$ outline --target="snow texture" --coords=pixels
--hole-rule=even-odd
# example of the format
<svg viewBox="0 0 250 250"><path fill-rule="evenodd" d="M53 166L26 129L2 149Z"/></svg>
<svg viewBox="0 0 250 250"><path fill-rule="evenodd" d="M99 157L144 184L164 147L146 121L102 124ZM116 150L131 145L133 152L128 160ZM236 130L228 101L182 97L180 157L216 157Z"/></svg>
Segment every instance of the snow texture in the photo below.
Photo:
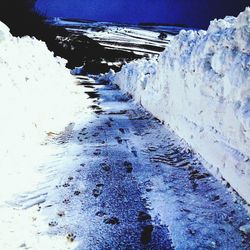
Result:
<svg viewBox="0 0 250 250"><path fill-rule="evenodd" d="M143 59L126 64L118 74L110 72L106 77L130 94L148 110L158 118L163 121L181 137L185 139L205 160L210 171L218 177L222 177L250 204L250 91L250 7L236 17L226 17L225 19L212 21L207 31L182 31L172 40L170 44L161 55L150 60Z"/></svg>
<svg viewBox="0 0 250 250"><path fill-rule="evenodd" d="M0 158L1 174L2 180L0 184L0 207L5 203L13 199L17 193L26 192L31 186L35 191L42 181L44 186L49 186L49 180L56 176L48 173L50 168L44 168L38 171L40 163L47 162L50 155L58 154L58 149L53 146L46 146L50 140L61 135L62 131L68 135L84 119L88 119L84 115L88 105L87 95L80 90L74 82L74 78L70 74L69 70L65 68L66 61L53 55L47 48L45 43L29 37L18 38L11 35L7 26L0 22L0 113L1 117L0 130L0 136L1 140L0 149ZM47 191L43 189L42 194L32 201L36 203L42 202ZM20 201L15 201L18 207ZM26 204L27 207L32 205ZM61 171L65 171L62 167Z"/></svg>
<svg viewBox="0 0 250 250"><path fill-rule="evenodd" d="M0 22L0 105L1 123L0 136L1 140L0 151L0 160L11 151L16 152L24 148L24 144L30 145L40 143L49 132L57 133L63 130L72 120L73 115L79 110L82 96L77 94L76 87L73 83L73 78L65 67L66 60L54 57L52 52L48 50L45 43L29 37L17 38L11 35L7 26Z"/></svg>

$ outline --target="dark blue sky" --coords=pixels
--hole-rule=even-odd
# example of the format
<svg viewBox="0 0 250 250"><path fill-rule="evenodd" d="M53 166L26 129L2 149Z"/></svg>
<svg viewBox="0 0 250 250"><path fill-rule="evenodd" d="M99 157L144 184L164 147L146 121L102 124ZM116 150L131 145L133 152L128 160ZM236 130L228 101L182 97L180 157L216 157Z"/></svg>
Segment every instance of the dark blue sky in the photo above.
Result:
<svg viewBox="0 0 250 250"><path fill-rule="evenodd" d="M59 16L57 17L65 17L87 19L102 21L109 21L129 23L148 22L170 23L177 24L184 24L187 26L199 28L206 28L211 20L215 18L222 18L228 15L237 15L240 11L244 10L246 6L250 6L250 0L37 0L36 8L49 17Z"/></svg>

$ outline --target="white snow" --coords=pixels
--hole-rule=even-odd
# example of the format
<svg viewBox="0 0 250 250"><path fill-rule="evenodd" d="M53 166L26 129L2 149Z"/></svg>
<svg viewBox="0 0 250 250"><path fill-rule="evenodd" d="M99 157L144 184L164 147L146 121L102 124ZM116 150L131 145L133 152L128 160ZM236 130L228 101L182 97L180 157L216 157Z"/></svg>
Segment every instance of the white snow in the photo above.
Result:
<svg viewBox="0 0 250 250"><path fill-rule="evenodd" d="M23 148L24 143L29 144L35 142L41 142L49 132L57 133L63 130L71 122L76 112L80 111L79 107L83 107L83 100L76 87L73 83L73 78L65 67L66 60L54 57L52 52L47 49L46 44L33 38L28 37L20 38L12 37L8 29L4 24L0 23L0 88L0 103L1 125L0 134L1 142L0 149L1 161L3 156L11 151L16 152L18 147Z"/></svg>
<svg viewBox="0 0 250 250"><path fill-rule="evenodd" d="M68 21L57 19L53 21L52 20L52 24L58 26L62 26L71 32L83 34L96 41L100 44L107 48L115 48L120 49L124 51L132 51L137 54L143 55L152 54L156 54L160 53L153 49L153 47L156 47L164 49L164 48L174 36L169 33L166 39L160 40L159 36L161 32L167 32L172 30L172 27L145 26L145 27L133 25L129 26L125 26L121 24L108 23L102 22L84 22ZM147 48L143 48L144 46L148 46ZM152 48L149 47L153 46Z"/></svg>
<svg viewBox="0 0 250 250"><path fill-rule="evenodd" d="M207 31L181 31L170 43L161 55L148 61L143 59L126 64L119 73L110 72L106 77L130 94L147 109L166 124L189 143L206 161L211 172L218 176L223 176L231 185L246 201L250 204L250 7L236 17L226 17L225 19L212 21Z"/></svg>
<svg viewBox="0 0 250 250"><path fill-rule="evenodd" d="M36 246L39 232L43 231L42 226L47 226L46 218L42 218L41 227L35 228L34 223L38 205L49 199L55 199L54 189L63 179L68 177L73 168L78 167L80 159L76 156L81 150L81 146L74 142L72 143L60 144L54 137L63 136L62 140L67 141L72 136L73 130L77 130L89 119L87 107L90 103L83 91L82 87L77 86L73 77L65 66L66 61L53 55L47 48L45 43L29 37L18 38L11 35L7 26L0 22L0 114L1 118L0 129L0 161L1 171L0 194L0 213L1 235L0 244L3 249L16 249L20 247L29 248L22 242L33 241ZM65 238L59 239L44 235L40 249L54 249L50 244L64 244ZM58 246L56 249L63 249Z"/></svg>

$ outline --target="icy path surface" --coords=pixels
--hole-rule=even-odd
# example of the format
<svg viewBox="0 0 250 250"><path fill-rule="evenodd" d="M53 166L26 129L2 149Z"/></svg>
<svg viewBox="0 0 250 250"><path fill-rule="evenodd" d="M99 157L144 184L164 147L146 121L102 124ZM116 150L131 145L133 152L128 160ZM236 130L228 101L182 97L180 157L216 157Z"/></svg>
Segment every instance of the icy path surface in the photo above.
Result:
<svg viewBox="0 0 250 250"><path fill-rule="evenodd" d="M78 78L92 103L91 109L92 114L86 124L69 136L61 136L57 139L57 143L62 151L52 156L49 171L54 179L50 187L32 191L24 197L20 196L18 205L24 209L0 207L2 215L6 211L6 215L2 221L6 227L5 231L1 233L1 249L76 249L80 250L109 249L228 249L250 249L249 238L240 231L241 226L249 223L249 218L237 198L233 197L226 188L207 172L194 153L190 150L174 135L149 114L122 93L115 86L98 84L85 78ZM64 165L64 171L60 171L60 165ZM36 201L32 203L27 204L27 200ZM45 171L46 165L39 171ZM11 217L8 210L12 210Z"/></svg>

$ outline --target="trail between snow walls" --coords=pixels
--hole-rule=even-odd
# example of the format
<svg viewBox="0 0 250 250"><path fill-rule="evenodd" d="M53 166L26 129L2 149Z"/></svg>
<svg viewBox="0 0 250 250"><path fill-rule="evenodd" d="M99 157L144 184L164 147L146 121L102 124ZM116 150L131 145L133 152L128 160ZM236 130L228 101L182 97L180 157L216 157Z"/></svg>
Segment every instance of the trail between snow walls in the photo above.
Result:
<svg viewBox="0 0 250 250"><path fill-rule="evenodd" d="M69 142L80 146L81 150L74 156L78 160L71 160L69 171L54 177L59 180L57 185L47 193L46 199L39 206L32 207L18 213L30 220L30 236L22 236L23 243L17 241L17 249L76 249L80 250L109 249L228 249L250 249L249 236L241 227L249 223L249 218L240 201L235 197L203 167L194 152L190 150L173 134L148 113L122 93L116 86L98 83L92 80L82 77L78 77L79 82L84 85L84 90L92 101L90 108L93 114L93 118L66 140L62 141L66 146ZM57 159L61 155L54 155L52 159L60 165ZM22 229L18 232L10 232L10 234L22 233Z"/></svg>

